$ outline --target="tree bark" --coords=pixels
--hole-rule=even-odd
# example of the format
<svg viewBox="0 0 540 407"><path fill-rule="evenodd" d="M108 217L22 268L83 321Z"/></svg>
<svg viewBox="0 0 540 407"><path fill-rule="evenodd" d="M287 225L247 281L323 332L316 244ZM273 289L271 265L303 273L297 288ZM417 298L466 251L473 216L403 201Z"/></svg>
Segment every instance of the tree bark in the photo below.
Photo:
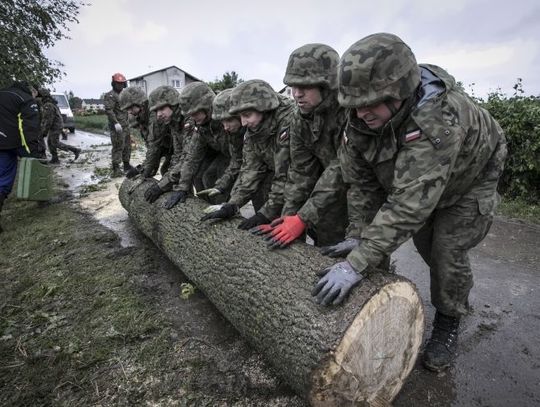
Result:
<svg viewBox="0 0 540 407"><path fill-rule="evenodd" d="M154 180L136 181L126 179L119 190L120 201L137 227L146 235L201 289L217 308L266 359L286 382L314 406L388 405L398 392L415 363L423 333L424 315L421 300L413 284L407 280L394 274L373 273L355 288L343 306L323 307L315 303L310 292L317 280L316 272L337 261L318 254L317 248L298 242L286 249L270 251L261 239L236 228L240 218L215 222L201 222L202 210L207 204L195 197L168 210L162 207L169 194L164 194L152 205L144 200L144 192Z"/></svg>

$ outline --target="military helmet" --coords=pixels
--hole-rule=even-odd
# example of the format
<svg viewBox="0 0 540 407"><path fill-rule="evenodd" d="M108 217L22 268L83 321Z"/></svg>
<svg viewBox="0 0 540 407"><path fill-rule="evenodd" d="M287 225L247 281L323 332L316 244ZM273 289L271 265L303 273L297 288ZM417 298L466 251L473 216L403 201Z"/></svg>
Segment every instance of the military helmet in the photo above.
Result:
<svg viewBox="0 0 540 407"><path fill-rule="evenodd" d="M333 48L327 45L315 43L316 44L307 44L293 51L289 58L283 82L287 85L291 86L304 85L302 86L319 85L331 89L337 89L337 68L339 61L339 55Z"/></svg>
<svg viewBox="0 0 540 407"><path fill-rule="evenodd" d="M210 87L205 82L192 82L183 88L180 93L180 103L183 113L186 115L192 114L198 111L204 111L208 113L211 112L212 107L212 103L216 95Z"/></svg>
<svg viewBox="0 0 540 407"><path fill-rule="evenodd" d="M122 110L126 110L134 105L141 106L147 100L145 92L140 87L136 86L132 86L125 89L120 93L119 98L120 107Z"/></svg>
<svg viewBox="0 0 540 407"><path fill-rule="evenodd" d="M224 120L233 118L234 116L229 113L231 102L231 94L234 89L225 89L216 95L213 102L212 109L212 119L217 120Z"/></svg>
<svg viewBox="0 0 540 407"><path fill-rule="evenodd" d="M273 110L279 106L279 100L277 94L267 82L257 79L256 79L243 82L234 88L231 94L231 106L229 110L230 114L234 115L246 110L255 110L261 112Z"/></svg>
<svg viewBox="0 0 540 407"><path fill-rule="evenodd" d="M37 89L38 97L46 98L49 97L49 98L51 97L51 93L50 92L47 88L41 87Z"/></svg>
<svg viewBox="0 0 540 407"><path fill-rule="evenodd" d="M173 107L179 104L179 93L172 87L167 85L163 85L155 89L150 93L149 98L149 102L150 110L154 111L168 105Z"/></svg>
<svg viewBox="0 0 540 407"><path fill-rule="evenodd" d="M342 56L338 68L338 100L341 106L352 108L369 106L377 104L389 99L403 100L409 98L415 91L420 83L420 71L413 53L409 47L397 36L387 33L378 33L366 37L353 44Z"/></svg>

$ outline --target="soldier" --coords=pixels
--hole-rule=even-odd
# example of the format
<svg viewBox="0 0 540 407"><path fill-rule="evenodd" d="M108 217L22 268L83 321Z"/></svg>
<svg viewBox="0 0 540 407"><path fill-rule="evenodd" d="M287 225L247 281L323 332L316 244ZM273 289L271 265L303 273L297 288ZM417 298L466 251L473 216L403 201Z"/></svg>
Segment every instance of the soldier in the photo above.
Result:
<svg viewBox="0 0 540 407"><path fill-rule="evenodd" d="M341 131L346 119L345 108L341 108L337 100L337 67L340 55L332 48L323 44L307 44L293 51L289 59L283 83L291 86L293 95L298 107L294 114L291 126L290 146L291 162L288 173L288 179L285 189L285 203L281 217L269 225L262 225L253 229L253 233L267 236L271 247L284 247L303 235L306 228L316 245L332 245L343 241L347 224L346 188L342 180L337 152L341 142ZM339 196L336 202L333 196L339 190ZM332 205L327 204L328 198L332 199Z"/></svg>
<svg viewBox="0 0 540 407"><path fill-rule="evenodd" d="M241 166L241 157L244 136L246 128L242 126L239 116L229 114L230 104L230 97L233 89L227 89L220 92L214 99L212 105L212 119L221 123L227 135L230 153L231 157L235 157L230 162L235 166L232 172L237 175ZM217 197L225 198L228 194L232 185L227 178L222 178L213 187L198 191L197 195L201 197L207 196L210 199ZM230 184L225 188L226 182Z"/></svg>
<svg viewBox="0 0 540 407"><path fill-rule="evenodd" d="M60 137L64 126L61 113L57 105L57 101L52 97L49 90L41 87L38 91L38 98L41 104L41 134L43 138L47 137L47 144L52 157L50 161L51 164L57 164L60 162L58 156L57 150L69 151L74 154L73 162L79 157L81 150L76 147L68 145L60 141Z"/></svg>
<svg viewBox="0 0 540 407"><path fill-rule="evenodd" d="M151 186L145 193L146 201L153 202L162 194L172 189L179 179L181 170L195 127L192 121L186 120L181 111L179 94L172 86L162 86L157 88L149 95L150 110L155 111L159 126L154 127L154 131L150 133L143 173L143 177L152 177L157 171L161 157L166 156L167 169L164 163L161 169L162 178L158 183ZM174 193L164 205L168 210L176 204Z"/></svg>
<svg viewBox="0 0 540 407"><path fill-rule="evenodd" d="M212 119L212 105L215 94L208 85L202 82L189 83L181 92L180 99L183 113L191 117L197 127L197 131L193 136L181 168L179 181L174 187L174 193L170 198L166 207L168 208L185 201L193 185L199 191L212 187L218 189L226 200L240 169L242 157L242 140L229 139L220 121Z"/></svg>
<svg viewBox="0 0 540 407"><path fill-rule="evenodd" d="M238 85L232 92L230 114L239 115L242 123L247 129L244 140L243 155L243 160L239 176L232 190L230 199L217 210L204 216L201 220L225 218L229 218L238 213L240 207L246 204L256 194L267 177L268 172L272 172L273 176L268 197L264 205L251 217L241 222L238 228L247 230L256 226L269 223L280 215L284 204L283 192L287 178L287 172L290 160L289 151L289 129L295 107L290 99L277 94L268 83L262 80L249 80Z"/></svg>
<svg viewBox="0 0 540 407"><path fill-rule="evenodd" d="M37 92L35 87L25 82L16 82L11 86L0 90L0 213L7 197L11 191L16 178L18 157L33 156L39 158L43 156L42 146L40 142L40 123L39 112L36 100ZM0 225L0 234L3 230Z"/></svg>
<svg viewBox="0 0 540 407"><path fill-rule="evenodd" d="M467 253L485 237L491 224L495 207L499 200L496 188L502 172L507 151L505 138L502 129L489 113L474 103L456 84L454 78L441 68L431 65L418 65L410 48L395 35L379 32L353 44L342 56L338 71L339 103L350 110L341 156L343 178L354 192L348 196L355 201L348 205L355 211L349 214L362 229L360 242L343 261L323 270L323 276L312 292L323 305L340 303L352 287L369 274L370 268L376 267L398 247L411 237L422 258L431 268L431 298L436 310L432 333L423 356L424 366L437 372L448 367L455 355L460 317L467 312L469 291L474 283Z"/></svg>
<svg viewBox="0 0 540 407"><path fill-rule="evenodd" d="M145 143L148 153L149 145L150 136L150 132L158 131L158 126L155 112L150 112L148 100L144 91L140 87L132 86L125 89L120 93L119 98L120 108L125 111L127 111L133 118L134 123L132 127L138 130ZM143 172L145 164L141 164L128 170L125 174L127 178L131 178ZM162 174L166 173L166 169L162 168ZM155 175L155 171L150 176Z"/></svg>
<svg viewBox="0 0 540 407"><path fill-rule="evenodd" d="M124 75L120 73L115 73L112 77L112 83L111 81L112 90L104 94L104 103L109 125L112 147L112 177L118 177L122 175L120 168L120 161L122 161L124 172L128 171L132 168L130 164L131 150L131 140L129 131L128 114L120 108L119 95L122 90L127 87L127 81Z"/></svg>

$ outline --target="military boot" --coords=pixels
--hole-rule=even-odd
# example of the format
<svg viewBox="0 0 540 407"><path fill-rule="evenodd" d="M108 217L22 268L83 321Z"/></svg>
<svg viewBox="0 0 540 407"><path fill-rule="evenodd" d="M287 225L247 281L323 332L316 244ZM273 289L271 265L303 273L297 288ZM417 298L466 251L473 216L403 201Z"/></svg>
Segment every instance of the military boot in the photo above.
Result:
<svg viewBox="0 0 540 407"><path fill-rule="evenodd" d="M423 358L423 364L428 369L437 372L444 370L448 367L455 357L457 346L457 342L459 322L459 318L447 316L437 312L433 324L433 330L430 338L425 348Z"/></svg>
<svg viewBox="0 0 540 407"><path fill-rule="evenodd" d="M70 147L70 151L74 153L74 156L73 161L76 161L79 156L81 152L81 149L76 147L72 147L71 149Z"/></svg>
<svg viewBox="0 0 540 407"><path fill-rule="evenodd" d="M58 164L60 163L59 159L57 155L53 155L50 161L48 162L51 164Z"/></svg>
<svg viewBox="0 0 540 407"><path fill-rule="evenodd" d="M112 165L112 172L111 177L113 178L117 178L122 176L123 175L121 170L118 164L116 164L116 163Z"/></svg>
<svg viewBox="0 0 540 407"><path fill-rule="evenodd" d="M123 162L123 167L124 173L126 173L133 168L135 168L131 166L129 162Z"/></svg>

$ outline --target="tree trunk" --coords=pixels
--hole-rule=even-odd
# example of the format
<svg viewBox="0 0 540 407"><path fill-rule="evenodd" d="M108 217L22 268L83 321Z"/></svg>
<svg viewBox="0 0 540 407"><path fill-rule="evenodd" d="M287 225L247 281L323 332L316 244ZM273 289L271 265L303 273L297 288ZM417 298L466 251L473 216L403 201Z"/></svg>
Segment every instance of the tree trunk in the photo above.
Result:
<svg viewBox="0 0 540 407"><path fill-rule="evenodd" d="M255 348L263 354L279 376L314 406L388 405L398 392L415 363L423 333L424 315L421 301L414 285L404 278L391 274L375 273L355 288L343 306L325 308L315 303L310 292L317 280L316 272L336 261L319 254L316 248L303 243L293 244L289 249L269 251L261 239L236 228L239 219L214 222L199 222L205 203L193 197L167 211L162 206L169 194L165 194L152 204L145 202L143 194L153 181L134 181L126 179L119 190L120 200L139 229L153 241L206 295L219 310Z"/></svg>

